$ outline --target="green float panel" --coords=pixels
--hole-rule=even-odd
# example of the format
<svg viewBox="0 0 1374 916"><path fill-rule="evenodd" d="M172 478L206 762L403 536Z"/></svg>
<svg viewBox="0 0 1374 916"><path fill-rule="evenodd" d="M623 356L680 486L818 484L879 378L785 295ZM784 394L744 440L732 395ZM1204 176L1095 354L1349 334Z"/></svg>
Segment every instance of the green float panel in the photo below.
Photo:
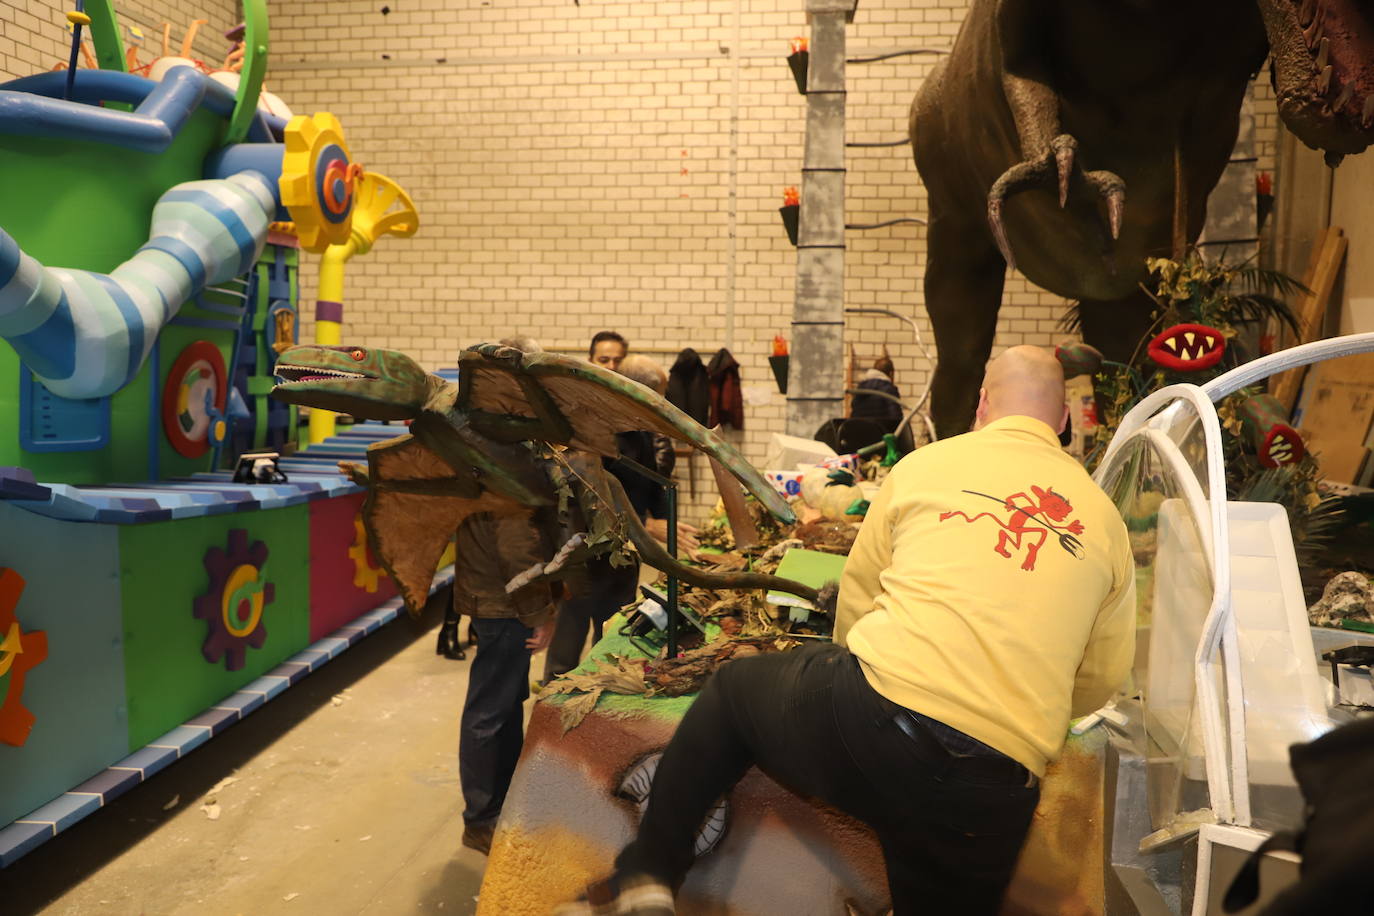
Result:
<svg viewBox="0 0 1374 916"><path fill-rule="evenodd" d="M129 716L128 749L135 749L200 713L305 647L309 640L308 505L128 526L120 530L125 666Z"/></svg>
<svg viewBox="0 0 1374 916"><path fill-rule="evenodd" d="M224 122L203 108L193 114L166 152L149 154L106 144L0 135L0 223L26 253L48 267L76 268L106 273L130 258L148 239L152 207L171 185L202 178L205 156L215 147ZM149 410L152 379L148 364L132 382L112 397L111 442L98 451L27 451L19 446L19 360L9 345L0 340L0 466L17 465L31 469L40 481L82 484L145 479L150 476ZM193 469L208 468L208 459Z"/></svg>
<svg viewBox="0 0 1374 916"><path fill-rule="evenodd" d="M65 522L38 516L0 501L0 566L14 571L25 581L13 609L25 652L17 657L1 649L0 704L19 703L32 715L32 725L20 747L0 740L0 826L30 812L124 757L129 751L120 607L118 536L116 526ZM13 690L20 662L39 654L28 634L42 632L47 656L24 672L22 696ZM8 625L0 635L0 645L10 636ZM0 621L7 618L4 608L0 608Z"/></svg>

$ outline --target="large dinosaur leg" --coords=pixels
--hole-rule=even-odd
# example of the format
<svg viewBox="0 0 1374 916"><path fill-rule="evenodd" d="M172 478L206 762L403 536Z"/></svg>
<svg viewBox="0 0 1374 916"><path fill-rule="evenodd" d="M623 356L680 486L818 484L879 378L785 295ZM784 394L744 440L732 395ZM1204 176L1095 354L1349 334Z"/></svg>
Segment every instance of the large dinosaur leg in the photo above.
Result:
<svg viewBox="0 0 1374 916"><path fill-rule="evenodd" d="M1111 301L1081 301L1079 308L1082 335L1085 342L1098 349L1105 359L1122 363L1129 363L1152 327L1152 313L1156 308L1155 302L1142 289L1125 298Z"/></svg>
<svg viewBox="0 0 1374 916"><path fill-rule="evenodd" d="M938 349L938 360L932 384L932 412L938 436L944 439L967 431L972 424L985 368L992 347L1005 276L1006 265L983 227L965 222L957 223L935 214L933 208L928 230L928 262L924 281L925 301Z"/></svg>
<svg viewBox="0 0 1374 916"><path fill-rule="evenodd" d="M615 508L625 520L630 538L645 562L668 575L695 586L713 589L766 589L787 592L811 601L816 600L817 590L792 580L766 574L749 572L711 573L681 563L670 555L645 529L619 481L609 474L606 477Z"/></svg>

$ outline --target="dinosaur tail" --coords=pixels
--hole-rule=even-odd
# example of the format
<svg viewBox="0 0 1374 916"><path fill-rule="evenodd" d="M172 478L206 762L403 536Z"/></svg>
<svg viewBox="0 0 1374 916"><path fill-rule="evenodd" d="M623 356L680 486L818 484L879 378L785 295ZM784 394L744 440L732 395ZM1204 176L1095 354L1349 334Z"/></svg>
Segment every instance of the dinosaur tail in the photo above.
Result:
<svg viewBox="0 0 1374 916"><path fill-rule="evenodd" d="M644 527L619 481L607 473L606 477L617 510L626 522L629 536L645 562L664 573L695 586L714 589L765 589L781 591L796 595L810 601L816 601L817 590L795 581L767 574L748 572L712 573L686 565L673 558Z"/></svg>
<svg viewBox="0 0 1374 916"><path fill-rule="evenodd" d="M166 191L154 207L149 241L109 275L75 269L47 268L22 251L12 237L0 230L0 335L53 394L74 399L102 397L117 391L136 376L161 329L188 299L210 284L223 282L247 271L261 252L276 205L274 190L266 177L250 170L224 179L185 182Z"/></svg>

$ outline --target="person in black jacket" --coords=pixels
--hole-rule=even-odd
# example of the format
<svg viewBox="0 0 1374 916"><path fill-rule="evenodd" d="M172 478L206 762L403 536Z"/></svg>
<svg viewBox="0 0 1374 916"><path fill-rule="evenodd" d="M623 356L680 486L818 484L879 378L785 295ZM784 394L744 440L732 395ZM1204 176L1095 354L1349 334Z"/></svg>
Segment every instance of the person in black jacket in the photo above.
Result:
<svg viewBox="0 0 1374 916"><path fill-rule="evenodd" d="M876 395L854 394L851 404L850 416L854 418L864 418L885 421L895 424L900 422L904 414L901 403L891 399L900 397L900 393L893 381L893 364L889 357L884 356L876 360L873 367L866 371L856 387L862 390L880 392Z"/></svg>

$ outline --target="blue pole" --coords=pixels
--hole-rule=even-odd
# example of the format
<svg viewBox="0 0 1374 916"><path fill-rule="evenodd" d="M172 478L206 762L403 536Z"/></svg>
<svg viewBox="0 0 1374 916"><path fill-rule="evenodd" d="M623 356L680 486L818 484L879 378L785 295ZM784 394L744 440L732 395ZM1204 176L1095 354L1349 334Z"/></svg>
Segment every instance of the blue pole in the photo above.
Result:
<svg viewBox="0 0 1374 916"><path fill-rule="evenodd" d="M64 92L64 100L70 100L74 88L75 74L78 62L83 23L72 18L73 30L73 36L65 87ZM76 0L76 13L84 13L84 0Z"/></svg>

